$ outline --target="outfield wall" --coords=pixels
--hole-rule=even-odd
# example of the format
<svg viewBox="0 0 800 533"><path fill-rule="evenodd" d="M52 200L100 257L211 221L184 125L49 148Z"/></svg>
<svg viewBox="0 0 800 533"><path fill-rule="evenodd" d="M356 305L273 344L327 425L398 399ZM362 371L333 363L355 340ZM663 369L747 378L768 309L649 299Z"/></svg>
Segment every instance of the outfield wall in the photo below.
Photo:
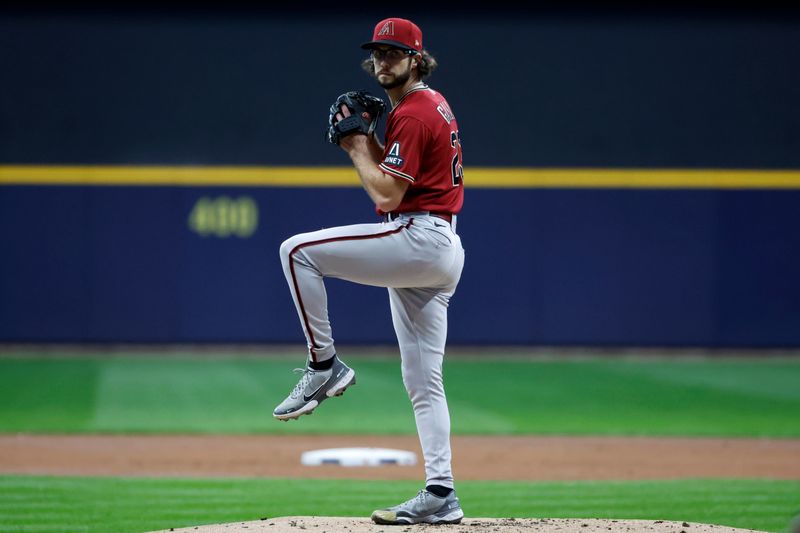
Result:
<svg viewBox="0 0 800 533"><path fill-rule="evenodd" d="M464 136L466 202L458 227L468 254L463 279L451 308L450 337L453 343L568 345L800 346L800 223L797 216L800 194L799 27L796 19L755 17L573 17L554 13L513 18L419 16L428 47L442 63L430 83L448 96ZM0 97L0 342L299 342L302 336L276 254L281 241L292 234L334 225L375 221L368 198L347 175L346 156L321 140L330 100L345 89L373 87L358 66L358 47L376 19L365 15L336 22L337 39L330 39L329 19L260 12L256 16L34 15L0 17L0 71L5 72ZM386 291L332 281L329 287L336 341L358 343L393 342ZM282 182L275 168L305 168ZM203 169L220 169L221 180L202 181ZM258 169L255 180L243 179L241 169ZM339 177L329 184L316 178L332 173ZM673 170L671 179L662 180L661 169Z"/></svg>
<svg viewBox="0 0 800 533"><path fill-rule="evenodd" d="M451 308L450 337L455 343L507 343L613 345L774 346L798 344L800 308L800 232L787 233L786 228L796 228L800 191L683 190L473 189L458 227L468 254L463 279ZM374 221L365 193L355 188L14 186L4 188L0 200L4 258L0 265L3 298L0 307L0 338L6 341L297 342L301 333L277 257L280 242L292 234L340 224ZM331 316L338 340L349 342L385 342L393 339L387 297L383 290L330 282Z"/></svg>

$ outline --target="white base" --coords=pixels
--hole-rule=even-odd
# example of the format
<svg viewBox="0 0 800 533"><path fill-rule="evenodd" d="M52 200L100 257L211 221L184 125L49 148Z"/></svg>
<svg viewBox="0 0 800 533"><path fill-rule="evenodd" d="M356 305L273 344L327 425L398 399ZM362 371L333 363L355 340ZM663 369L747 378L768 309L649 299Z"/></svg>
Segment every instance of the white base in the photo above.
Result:
<svg viewBox="0 0 800 533"><path fill-rule="evenodd" d="M351 467L360 466L415 465L417 461L416 454L408 451L380 448L333 448L304 452L301 457L301 464L308 466L314 466L331 465Z"/></svg>

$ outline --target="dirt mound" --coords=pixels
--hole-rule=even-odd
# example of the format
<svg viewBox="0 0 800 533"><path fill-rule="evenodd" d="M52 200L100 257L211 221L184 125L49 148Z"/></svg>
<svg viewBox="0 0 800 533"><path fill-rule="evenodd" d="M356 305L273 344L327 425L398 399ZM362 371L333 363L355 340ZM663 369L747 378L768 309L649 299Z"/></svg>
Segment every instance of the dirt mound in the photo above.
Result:
<svg viewBox="0 0 800 533"><path fill-rule="evenodd" d="M754 530L741 529L723 526L696 523L644 520L579 519L479 518L464 519L460 525L434 526L424 524L412 526L391 526L377 525L365 518L325 517L283 517L258 521L188 527L165 530L157 533L165 533L169 531L188 533L249 533L256 532L279 533L398 533L414 531L420 533L528 533L533 529L538 533L648 533L749 533Z"/></svg>

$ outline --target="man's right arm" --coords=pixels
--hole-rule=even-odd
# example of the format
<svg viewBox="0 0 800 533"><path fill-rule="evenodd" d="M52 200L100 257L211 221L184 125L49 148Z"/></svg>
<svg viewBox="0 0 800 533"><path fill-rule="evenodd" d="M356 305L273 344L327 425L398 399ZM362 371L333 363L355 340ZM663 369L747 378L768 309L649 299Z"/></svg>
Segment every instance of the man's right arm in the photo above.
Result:
<svg viewBox="0 0 800 533"><path fill-rule="evenodd" d="M375 161L379 162L383 159L384 147L385 146L381 145L377 138L373 135L368 137L369 142L368 143L370 150L371 155Z"/></svg>
<svg viewBox="0 0 800 533"><path fill-rule="evenodd" d="M398 179L381 171L378 166L383 156L383 150L379 143L374 137L356 134L346 137L341 141L340 145L349 155L367 193L379 209L384 212L391 212L399 206L409 185L407 181Z"/></svg>

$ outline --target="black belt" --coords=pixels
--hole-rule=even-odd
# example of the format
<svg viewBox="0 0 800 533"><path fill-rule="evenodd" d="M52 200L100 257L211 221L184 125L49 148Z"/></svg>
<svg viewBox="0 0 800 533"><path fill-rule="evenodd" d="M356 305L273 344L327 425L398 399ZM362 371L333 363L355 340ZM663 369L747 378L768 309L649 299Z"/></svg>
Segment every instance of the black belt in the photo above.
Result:
<svg viewBox="0 0 800 533"><path fill-rule="evenodd" d="M416 215L421 216L428 215L437 217L446 221L449 223L452 223L453 216L451 213L443 212L415 212L405 213L395 212L385 213L385 217L387 221L391 221L396 219L405 214L412 216Z"/></svg>

